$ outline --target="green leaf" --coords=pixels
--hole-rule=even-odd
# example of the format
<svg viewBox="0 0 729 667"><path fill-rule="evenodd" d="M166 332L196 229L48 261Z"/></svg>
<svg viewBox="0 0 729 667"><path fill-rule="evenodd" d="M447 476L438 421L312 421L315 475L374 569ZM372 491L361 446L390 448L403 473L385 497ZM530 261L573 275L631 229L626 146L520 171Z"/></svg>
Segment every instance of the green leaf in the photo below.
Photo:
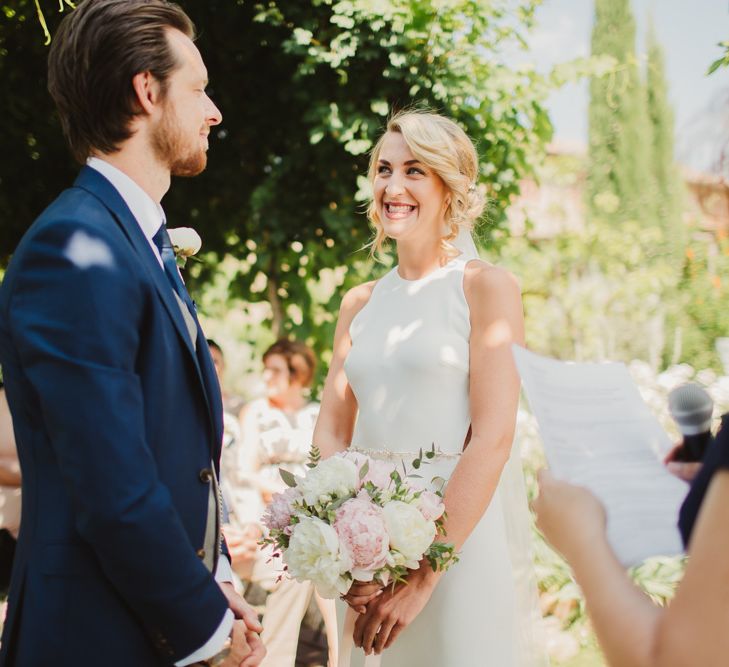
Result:
<svg viewBox="0 0 729 667"><path fill-rule="evenodd" d="M293 488L297 486L297 482L295 476L290 472L282 468L279 468L279 473L281 478L286 485Z"/></svg>
<svg viewBox="0 0 729 667"><path fill-rule="evenodd" d="M317 466L321 460L321 454L319 448L312 442L309 452L309 460L306 466L311 469Z"/></svg>
<svg viewBox="0 0 729 667"><path fill-rule="evenodd" d="M370 105L371 110L375 113L381 116L386 116L389 112L389 106L387 100L373 100Z"/></svg>

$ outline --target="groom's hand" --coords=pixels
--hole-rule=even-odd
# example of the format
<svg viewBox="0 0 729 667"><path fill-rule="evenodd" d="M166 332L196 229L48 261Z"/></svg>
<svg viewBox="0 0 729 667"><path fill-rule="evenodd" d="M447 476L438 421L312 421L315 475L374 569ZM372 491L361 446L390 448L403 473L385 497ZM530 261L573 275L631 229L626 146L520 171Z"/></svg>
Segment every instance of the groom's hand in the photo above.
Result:
<svg viewBox="0 0 729 667"><path fill-rule="evenodd" d="M240 663L240 667L258 667L266 655L266 650L260 637L257 633L249 631L246 635L247 642L252 652Z"/></svg>
<svg viewBox="0 0 729 667"><path fill-rule="evenodd" d="M257 667L261 662L265 656L266 652L260 639L257 634L248 630L244 622L240 620L235 620L233 626L231 636L232 642L228 651L224 658L222 656L214 658L207 663L216 667Z"/></svg>
<svg viewBox="0 0 729 667"><path fill-rule="evenodd" d="M220 582L219 584L228 601L229 607L234 614L235 618L243 621L248 630L253 633L259 633L263 630L262 626L254 609L246 602L244 598L237 593L231 582Z"/></svg>

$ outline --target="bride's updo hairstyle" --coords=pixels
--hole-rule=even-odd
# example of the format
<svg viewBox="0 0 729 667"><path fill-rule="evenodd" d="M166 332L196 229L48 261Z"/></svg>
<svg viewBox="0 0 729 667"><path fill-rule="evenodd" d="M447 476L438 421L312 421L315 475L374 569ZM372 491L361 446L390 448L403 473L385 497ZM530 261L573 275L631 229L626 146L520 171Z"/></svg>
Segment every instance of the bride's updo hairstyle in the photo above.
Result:
<svg viewBox="0 0 729 667"><path fill-rule="evenodd" d="M371 153L368 174L369 181L373 184L377 173L377 166L385 136L389 132L400 133L414 157L439 176L443 181L450 196L450 203L445 213L446 232L440 243L449 256L458 253L452 243L462 228L470 232L483 211L485 202L476 185L479 169L477 152L470 138L455 122L441 115L428 111L406 110L394 114L387 123L386 131L380 138ZM387 240L377 209L376 202L372 198L367 210L367 215L375 230L375 237L369 245L372 256L379 254Z"/></svg>

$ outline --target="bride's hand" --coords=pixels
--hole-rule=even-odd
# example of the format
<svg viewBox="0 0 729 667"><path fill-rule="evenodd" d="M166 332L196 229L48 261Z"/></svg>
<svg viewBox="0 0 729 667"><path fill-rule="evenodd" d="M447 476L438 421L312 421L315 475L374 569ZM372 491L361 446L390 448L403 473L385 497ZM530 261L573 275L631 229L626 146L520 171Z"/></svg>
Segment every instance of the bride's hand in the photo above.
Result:
<svg viewBox="0 0 729 667"><path fill-rule="evenodd" d="M409 571L406 584L398 583L395 587L387 586L381 595L368 604L365 613L357 618L353 634L354 644L362 648L367 656L373 651L379 654L393 643L402 630L414 620L426 605L431 596L441 573L434 573L428 563L423 563L418 570Z"/></svg>
<svg viewBox="0 0 729 667"><path fill-rule="evenodd" d="M354 581L347 594L341 597L354 611L360 614L365 613L367 604L381 594L384 588L382 584L376 581L368 582L362 582Z"/></svg>

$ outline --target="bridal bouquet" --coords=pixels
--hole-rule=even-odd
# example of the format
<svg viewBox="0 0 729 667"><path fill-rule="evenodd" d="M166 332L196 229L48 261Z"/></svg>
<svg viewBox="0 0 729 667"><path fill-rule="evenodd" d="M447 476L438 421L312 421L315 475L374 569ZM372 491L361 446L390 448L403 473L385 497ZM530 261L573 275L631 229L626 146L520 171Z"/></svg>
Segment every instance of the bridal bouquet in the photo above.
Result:
<svg viewBox="0 0 729 667"><path fill-rule="evenodd" d="M391 462L375 459L356 452L345 452L321 461L317 449L313 446L307 473L301 478L281 469L282 480L290 487L282 493L275 494L263 517L269 535L262 542L272 545L276 553L281 555L290 575L300 581L312 581L322 597L330 598L347 593L354 580L367 583L375 579L384 585L391 581L405 581L408 569L416 569L422 559L426 559L434 570L447 568L457 560L453 545L436 539L444 534L444 506L441 492L426 489L418 475L408 473L404 465L400 468ZM417 469L428 459L436 456L433 448L413 461L413 467Z"/></svg>

